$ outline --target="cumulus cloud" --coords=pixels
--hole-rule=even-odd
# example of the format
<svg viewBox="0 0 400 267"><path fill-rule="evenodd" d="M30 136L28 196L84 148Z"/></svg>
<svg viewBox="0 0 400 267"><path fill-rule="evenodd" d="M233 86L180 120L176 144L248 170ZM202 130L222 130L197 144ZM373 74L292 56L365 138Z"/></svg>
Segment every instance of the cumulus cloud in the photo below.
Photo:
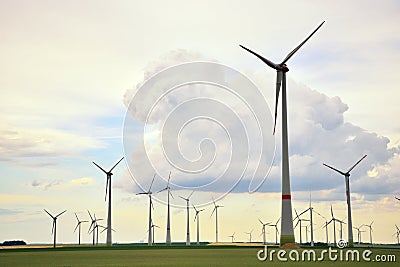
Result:
<svg viewBox="0 0 400 267"><path fill-rule="evenodd" d="M92 178L88 177L81 177L83 178L79 178L73 179L71 180L70 183L72 186L89 186L94 184L94 180Z"/></svg>
<svg viewBox="0 0 400 267"><path fill-rule="evenodd" d="M399 147L389 148L390 139L362 128L344 119L344 114L350 108L339 96L330 96L304 85L297 83L288 77L289 142L290 168L292 180L292 190L297 191L321 190L324 194L321 198L330 199L334 195L341 194L344 182L342 177L321 165L325 162L340 169L346 170L365 154L369 156L358 166L352 172L351 182L353 191L358 194L369 192L384 193L395 192L393 186L387 186L399 181L399 174L392 170L397 168ZM205 172L195 176L191 176L186 173L175 173L173 177L186 186L195 186L206 183L212 183L219 173L224 171L224 160L229 160L229 144L224 142L224 132L215 124L205 124L198 122L195 127L181 132L180 152L191 161L195 160L201 156L203 152L199 146L203 138L212 134L214 145L211 149L221 152L222 158L215 157L214 166ZM146 146L148 156L153 158L164 181L171 169L176 170L164 159L165 155L160 140L157 136L162 136L162 125L157 124L160 120L154 119L147 133ZM124 102L127 107L130 100L146 79L158 71L181 62L202 59L197 53L193 57L189 52L180 50L172 52L152 63L145 69L144 79L138 83L136 89L128 90L124 96ZM281 115L279 111L276 139L277 148L274 162L272 166L264 166L265 170L271 167L267 180L259 191L274 192L280 192L280 123ZM246 73L259 87L270 103L274 102L274 73L247 71ZM183 91L167 100L158 102L159 111L154 118L158 118L169 112L188 97ZM128 151L137 162L136 165L152 171L154 166L147 166L145 161L133 147ZM193 89L190 94L201 96L205 94L217 98L221 96L220 92ZM237 186L235 190L240 192L247 191L250 173L246 173L243 180ZM130 110L133 120L144 122L144 118L138 105L135 110ZM135 187L122 185L133 182L126 175L124 181L118 181L120 187L133 189ZM237 106L236 112L245 117L244 109ZM257 165L253 158L247 165L251 168ZM232 180L241 176L239 167L234 176ZM211 191L224 190L215 185ZM140 174L152 178L152 172ZM187 109L181 116L183 117L191 111ZM248 129L253 129L251 125L247 125ZM149 185L151 178L145 186ZM245 145L241 149L246 150Z"/></svg>

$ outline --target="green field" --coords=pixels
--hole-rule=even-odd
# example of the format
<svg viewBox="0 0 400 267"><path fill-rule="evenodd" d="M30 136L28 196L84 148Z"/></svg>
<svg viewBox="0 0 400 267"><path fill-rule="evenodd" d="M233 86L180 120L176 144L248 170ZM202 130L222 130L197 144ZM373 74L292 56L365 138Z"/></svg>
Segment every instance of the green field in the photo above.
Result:
<svg viewBox="0 0 400 267"><path fill-rule="evenodd" d="M290 261L284 262L280 262L276 259L276 255L272 262L269 260L262 262L257 259L257 252L262 248L260 247L205 246L197 247L193 246L189 248L184 246L160 247L155 247L149 248L145 246L115 246L110 248L104 247L85 247L67 247L54 249L8 249L0 250L0 266L100 266L284 266L288 265L293 266L399 266L400 258L400 248L373 248L370 258L374 259L375 255L379 254L384 255L395 255L397 262L366 262L362 260L359 262L329 261L326 256L324 261L310 262L296 262ZM320 248L315 250L317 254L321 252ZM278 248L268 247L269 250ZM300 256L303 250L299 249ZM359 252L364 249L358 248Z"/></svg>

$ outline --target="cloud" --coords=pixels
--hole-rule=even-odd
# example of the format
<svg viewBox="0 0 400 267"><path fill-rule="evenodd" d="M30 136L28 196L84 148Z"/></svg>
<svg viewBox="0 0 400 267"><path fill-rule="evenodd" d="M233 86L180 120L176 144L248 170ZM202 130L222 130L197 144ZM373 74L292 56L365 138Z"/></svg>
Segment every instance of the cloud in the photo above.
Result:
<svg viewBox="0 0 400 267"><path fill-rule="evenodd" d="M291 181L293 191L319 190L325 192L321 198L326 200L336 198L343 193L344 179L321 164L325 162L345 171L366 153L367 158L352 171L351 183L354 196L362 198L364 193L373 192L381 194L397 192L393 185L399 181L399 175L392 170L397 169L399 147L388 148L389 139L345 120L345 114L350 108L339 96L330 96L288 78L289 144ZM212 167L197 175L181 173L166 160L166 156L160 136L167 139L172 136L163 136L162 117L181 104L189 97L187 91L182 91L164 101L160 101L150 126L145 136L147 156L152 159L153 166L147 166L146 160L133 148L127 151L135 161L136 166L141 166L136 175L147 177L142 186L148 187L155 168L164 181L169 171L173 170L174 185L180 184L175 189L211 183L222 172L231 152L223 131L216 125L201 121L194 123L192 128L185 128L179 137L179 152L192 161L204 156L207 151L218 152ZM281 115L279 111L276 139L277 148L274 162L268 177L259 191L280 192L280 133L280 123ZM169 53L144 70L145 79L137 84L138 89L146 79L156 72L182 60L200 59L197 54L191 58L187 51L180 50ZM273 88L275 76L271 73L248 71L246 73L257 85L271 103L274 98ZM222 97L219 91L192 88L190 96ZM235 188L234 192L247 192L251 175L249 170ZM143 122L145 117L139 105L130 112L135 122ZM117 182L119 187L129 191L137 187L132 185L132 179L126 178ZM130 98L135 94L135 90L128 90L124 96L124 102L127 106ZM229 182L235 181L240 175L240 168L234 170ZM202 147L198 144L209 145L201 141L212 135L213 145ZM214 184L210 192L218 192L226 189L222 185ZM239 104L234 109L243 119L246 115ZM192 105L179 116L183 118L196 107ZM247 152L245 146L238 146L239 153ZM251 159L248 166L254 170L255 160ZM238 125L226 123L236 131ZM368 176L374 169L375 177ZM249 123L250 137L253 129ZM241 162L233 161L233 166ZM205 190L202 186L196 190ZM210 109L205 104L203 109ZM177 141L174 136L170 141ZM158 181L153 186L157 188ZM230 104L235 102L226 100ZM167 155L172 157L181 155ZM267 170L270 166L264 166Z"/></svg>
<svg viewBox="0 0 400 267"><path fill-rule="evenodd" d="M51 182L36 180L36 179L31 182L31 186L34 187L40 188L44 190L47 190L54 187L60 187L63 183L63 182L59 180L55 180L49 181Z"/></svg>
<svg viewBox="0 0 400 267"><path fill-rule="evenodd" d="M46 166L56 164L54 158L61 157L75 157L79 155L79 153L88 149L102 148L106 145L102 142L92 138L78 135L59 130L49 129L40 129L15 127L10 124L0 120L0 161L10 161L31 166ZM35 163L35 159L40 159L40 162Z"/></svg>
<svg viewBox="0 0 400 267"><path fill-rule="evenodd" d="M94 182L93 178L87 177L81 177L83 178L79 178L73 179L71 180L70 183L72 186L90 186L94 184Z"/></svg>

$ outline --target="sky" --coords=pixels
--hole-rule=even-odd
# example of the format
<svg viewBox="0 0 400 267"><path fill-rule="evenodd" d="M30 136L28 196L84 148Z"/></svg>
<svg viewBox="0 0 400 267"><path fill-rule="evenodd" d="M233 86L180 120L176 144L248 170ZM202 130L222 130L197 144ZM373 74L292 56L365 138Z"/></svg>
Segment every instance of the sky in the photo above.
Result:
<svg viewBox="0 0 400 267"><path fill-rule="evenodd" d="M22 239L29 243L51 243L51 219L42 209L55 214L68 210L58 221L58 242L73 243L77 241L75 211L81 220L88 220L87 210L106 220L105 175L93 165L92 160L108 170L123 156L127 158L113 170L113 242L124 243L147 240L148 197L135 194L147 189L156 171L153 191L164 189L170 170L173 193L171 227L173 241L185 241L186 221L185 202L179 196L187 196L194 190L191 202L206 209L201 214L201 238L205 241L215 241L215 220L210 203L214 197L222 207L219 211L219 240L228 242L233 231L237 241L247 241L246 233L254 228L253 240L262 241L260 220L276 223L280 215L280 111L276 136L272 135L272 114L275 98L275 72L238 46L244 45L278 63L324 20L324 26L289 60L287 76L290 166L293 206L298 212L308 208L310 190L314 209L329 219L331 204L337 218L347 219L343 177L324 167L323 162L345 171L364 155L369 155L350 173L354 225L374 223L373 242L393 243L400 203L393 198L400 195L400 134L397 73L400 69L399 3L395 1L295 1L167 1L0 1L0 169L2 174L0 192L0 241ZM243 74L259 91L240 91L240 98L212 86L196 85L180 88L159 101L146 122L146 107L159 92L151 86L149 94L143 90L147 80L168 67L193 61L212 62ZM155 231L156 242L165 242L166 212L165 193L155 194L153 221L161 227ZM175 138L163 125L168 117L179 123L191 116L196 119L196 112L216 117L219 124L209 120L195 120ZM265 109L255 112L264 124L259 133L250 109L243 104L242 98ZM183 162L199 162L192 167L198 170L210 163L204 172L189 173L176 168ZM322 217L316 216L315 237L317 241L325 240ZM165 142L179 140L179 149L163 150ZM82 241L88 244L92 240L84 223ZM206 104L188 106L183 103L206 98ZM192 241L195 233L194 212L190 212ZM275 239L273 227L267 229L267 241ZM256 192L249 193L249 186L261 183L265 179ZM168 82L174 83L183 77L171 75ZM367 232L362 234L363 242L368 240ZM240 139L245 132L247 144ZM260 137L265 142L259 147ZM106 240L104 232L99 239Z"/></svg>

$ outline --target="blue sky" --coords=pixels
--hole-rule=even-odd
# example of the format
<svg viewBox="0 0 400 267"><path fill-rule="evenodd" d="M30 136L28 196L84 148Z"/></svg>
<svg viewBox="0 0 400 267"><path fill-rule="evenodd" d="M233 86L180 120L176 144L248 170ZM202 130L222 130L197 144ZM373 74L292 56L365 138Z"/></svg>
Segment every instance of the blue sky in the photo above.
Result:
<svg viewBox="0 0 400 267"><path fill-rule="evenodd" d="M106 211L104 196L105 177L90 161L95 161L106 168L111 167L123 154L122 132L129 98L149 76L170 65L195 60L210 60L225 64L246 74L260 89L269 105L273 108L275 74L255 58L240 49L239 44L247 46L274 61L280 60L322 21L327 20L321 30L290 60L288 76L289 121L292 185L295 206L299 211L307 206L309 191L313 191L316 210L328 216L331 203L341 218L345 218L344 179L322 166L323 161L342 169L348 168L364 154L369 155L352 174L351 186L353 194L354 223L358 225L375 220L374 239L380 242L393 242L394 223L399 223L393 215L400 207L392 195L400 195L400 161L399 152L400 132L398 99L399 95L397 74L400 68L399 5L398 1L323 1L279 1L214 1L206 2L171 1L167 3L132 1L64 1L0 1L0 73L0 131L0 165L2 184L0 191L0 239L24 239L29 242L50 242L51 222L43 208L55 213L69 210L59 221L59 242L71 243L76 241L74 211L85 219L87 208L105 219ZM258 229L258 217L275 222L279 215L280 157L277 153L268 177L258 193L248 194L246 180L220 202L226 207L221 210L221 239L227 241L232 233ZM113 173L114 224L117 231L114 236L115 242L136 242L146 237L147 199L134 195L138 190L124 161ZM185 212L177 207L172 218L173 240L184 241ZM156 233L156 240L165 240L165 206L157 201L154 220L163 229ZM202 236L206 240L213 240L213 220L208 219L212 209L208 206L204 215ZM192 203L208 201L222 189L215 188L206 192L195 192ZM162 165L155 187L162 188L170 168ZM202 127L197 136L188 131L187 136L197 138L208 129ZM323 240L324 232L317 232L315 238ZM176 191L176 195L188 195L188 191ZM185 205L176 198L174 205ZM279 152L279 134L275 141ZM90 236L84 236L84 242L90 242ZM176 180L184 178L176 174Z"/></svg>

